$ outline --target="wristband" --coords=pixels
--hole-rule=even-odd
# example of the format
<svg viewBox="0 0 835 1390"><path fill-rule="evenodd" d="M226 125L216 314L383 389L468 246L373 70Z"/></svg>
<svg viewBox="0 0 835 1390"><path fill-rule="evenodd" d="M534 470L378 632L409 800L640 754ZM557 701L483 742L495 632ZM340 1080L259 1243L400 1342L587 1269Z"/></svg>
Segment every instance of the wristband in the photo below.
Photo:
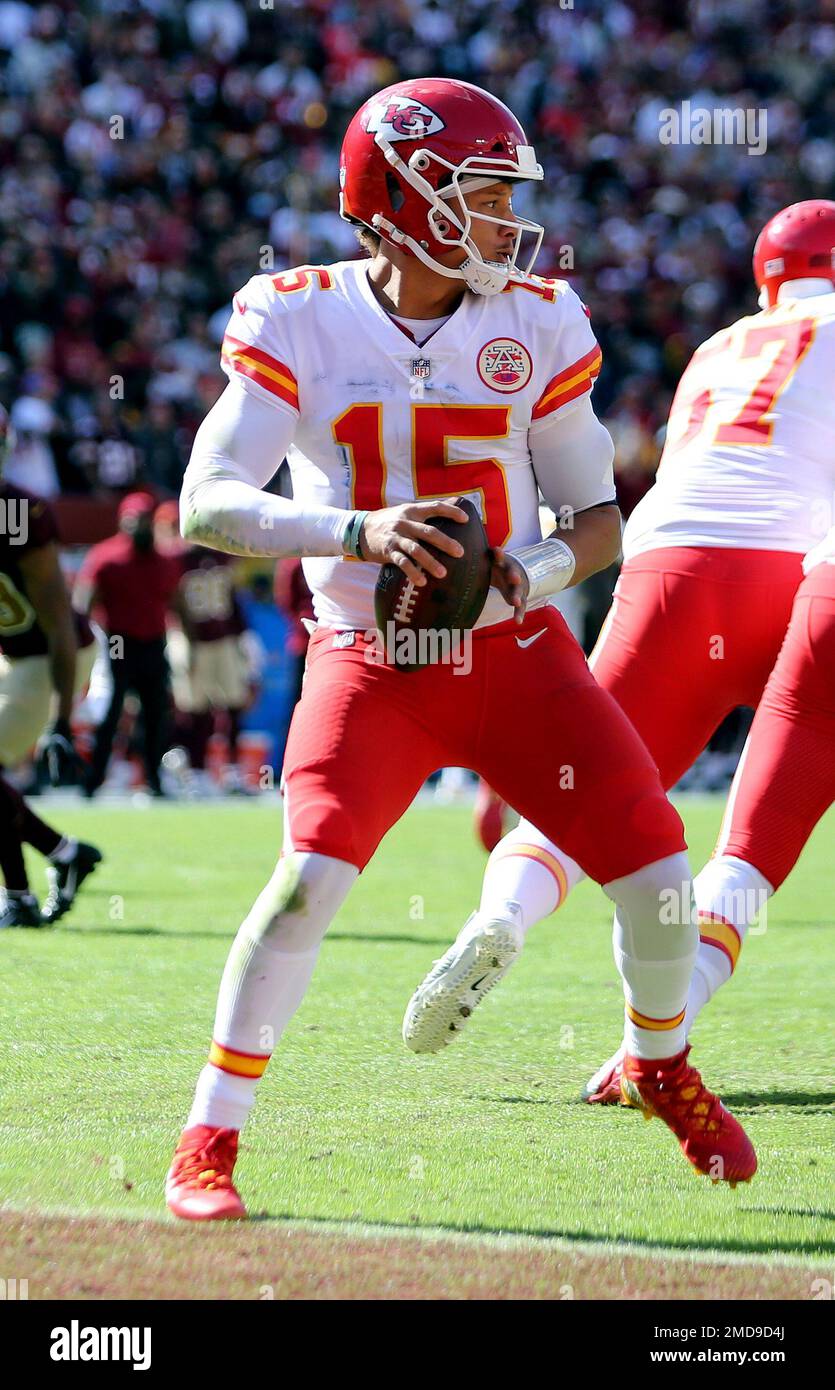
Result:
<svg viewBox="0 0 835 1390"><path fill-rule="evenodd" d="M564 589L572 579L576 565L574 553L564 541L552 537L539 543L521 548L509 556L523 569L529 581L528 602L547 597Z"/></svg>
<svg viewBox="0 0 835 1390"><path fill-rule="evenodd" d="M343 554L362 560L360 549L360 536L363 523L368 514L368 510L354 512L345 527L342 540Z"/></svg>

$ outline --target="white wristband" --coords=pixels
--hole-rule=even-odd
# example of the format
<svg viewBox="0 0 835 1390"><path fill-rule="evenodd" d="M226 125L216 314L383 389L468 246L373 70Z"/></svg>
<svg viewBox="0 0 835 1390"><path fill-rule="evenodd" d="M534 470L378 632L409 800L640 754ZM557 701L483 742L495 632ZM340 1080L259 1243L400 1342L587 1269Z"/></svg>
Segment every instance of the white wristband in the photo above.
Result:
<svg viewBox="0 0 835 1390"><path fill-rule="evenodd" d="M575 568L575 557L573 551L564 541L551 537L539 543L524 547L511 553L511 557L525 573L529 581L528 602L547 597L564 589L571 581Z"/></svg>

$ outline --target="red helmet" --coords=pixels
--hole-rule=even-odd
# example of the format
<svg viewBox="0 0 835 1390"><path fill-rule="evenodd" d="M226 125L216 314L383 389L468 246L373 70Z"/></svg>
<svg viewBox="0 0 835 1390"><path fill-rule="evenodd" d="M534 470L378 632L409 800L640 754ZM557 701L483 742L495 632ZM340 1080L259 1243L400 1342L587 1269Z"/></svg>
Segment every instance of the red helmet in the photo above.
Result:
<svg viewBox="0 0 835 1390"><path fill-rule="evenodd" d="M774 216L761 231L754 248L753 261L754 278L761 291L761 307L775 305L779 287L785 282L800 279L821 279L835 285L835 202L824 200L808 200L788 206Z"/></svg>
<svg viewBox="0 0 835 1390"><path fill-rule="evenodd" d="M502 102L476 86L455 79L429 78L396 83L371 97L353 117L343 141L340 170L340 214L345 220L368 227L448 278L463 279L474 292L491 295L505 288L509 281L529 274L545 233L540 225L515 217L518 232L510 262L486 262L470 237L473 218L506 226L502 219L468 210L463 195L497 181L521 179L542 180L543 172L519 122ZM466 249L469 257L455 270L439 262L432 252L459 246ZM523 232L531 232L536 239L524 272L515 267Z"/></svg>

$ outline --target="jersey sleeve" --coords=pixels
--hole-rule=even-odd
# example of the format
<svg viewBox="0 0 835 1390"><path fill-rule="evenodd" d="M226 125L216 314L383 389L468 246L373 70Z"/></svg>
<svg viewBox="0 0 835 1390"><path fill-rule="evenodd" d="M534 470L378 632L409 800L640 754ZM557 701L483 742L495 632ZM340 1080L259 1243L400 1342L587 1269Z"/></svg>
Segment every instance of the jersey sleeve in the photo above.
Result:
<svg viewBox="0 0 835 1390"><path fill-rule="evenodd" d="M268 275L253 276L233 298L233 312L225 332L221 353L221 366L229 379L237 381L246 391L297 417L299 413L299 387L294 365L294 355L288 329L288 317L282 313L280 300Z"/></svg>
<svg viewBox="0 0 835 1390"><path fill-rule="evenodd" d="M535 433L540 421L548 421L559 415L570 413L578 401L590 393L601 368L602 354L591 327L588 311L574 291L566 285L560 301L561 321L553 338L551 365L553 369L532 410L531 429Z"/></svg>
<svg viewBox="0 0 835 1390"><path fill-rule="evenodd" d="M541 429L533 433L529 441L533 469L543 498L556 515L564 517L567 510L578 512L597 506L617 502L613 468L614 446L609 432L594 413L588 394L578 398L577 407L567 415L558 413L548 416Z"/></svg>

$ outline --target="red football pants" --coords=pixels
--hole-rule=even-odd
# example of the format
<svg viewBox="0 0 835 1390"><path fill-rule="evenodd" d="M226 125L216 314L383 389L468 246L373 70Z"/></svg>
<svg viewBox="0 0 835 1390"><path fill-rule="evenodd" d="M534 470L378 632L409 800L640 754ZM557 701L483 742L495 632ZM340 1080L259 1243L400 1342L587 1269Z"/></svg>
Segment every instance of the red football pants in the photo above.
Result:
<svg viewBox="0 0 835 1390"><path fill-rule="evenodd" d="M318 629L310 643L303 693L294 713L285 756L284 775L289 833L293 848L329 855L363 868L390 827L400 818L430 773L442 766L469 766L572 856L592 878L604 884L685 848L682 823L663 792L653 760L618 705L592 678L581 650L555 608L532 611L521 626L508 622L472 634L472 672L457 675L454 664L436 664L408 673L368 660L365 637Z"/></svg>
<svg viewBox="0 0 835 1390"><path fill-rule="evenodd" d="M799 587L785 639L756 714L733 785L716 852L736 856L754 865L776 889L787 878L817 821L835 799L835 566L824 562L814 568Z"/></svg>
<svg viewBox="0 0 835 1390"><path fill-rule="evenodd" d="M626 561L619 577L610 610L589 663L596 680L620 704L657 763L664 788L672 787L697 758L724 717L739 705L756 707L777 657L791 615L793 599L802 578L801 555L777 551L727 550L716 547L669 547L648 552Z"/></svg>

